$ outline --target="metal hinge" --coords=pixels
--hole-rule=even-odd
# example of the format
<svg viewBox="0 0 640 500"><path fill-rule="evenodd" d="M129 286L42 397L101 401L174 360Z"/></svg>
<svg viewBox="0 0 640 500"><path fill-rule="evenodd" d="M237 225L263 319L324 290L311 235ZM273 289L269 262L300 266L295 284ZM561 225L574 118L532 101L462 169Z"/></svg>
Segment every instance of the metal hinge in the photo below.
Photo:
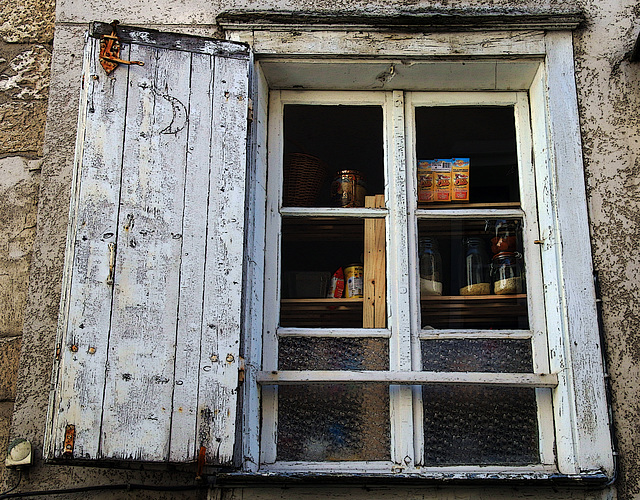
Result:
<svg viewBox="0 0 640 500"><path fill-rule="evenodd" d="M120 21L115 20L111 23L113 27L111 35L102 35L100 42L100 48L99 61L108 75L117 68L119 64L125 64L129 65L133 64L137 65L144 66L144 62L140 61L128 61L120 59L121 43L116 31L116 28Z"/></svg>
<svg viewBox="0 0 640 500"><path fill-rule="evenodd" d="M71 424L68 424L65 429L64 448L63 457L68 458L72 458L74 449L75 441L75 436L76 432L75 429L75 425Z"/></svg>
<svg viewBox="0 0 640 500"><path fill-rule="evenodd" d="M252 99L248 99L248 113L247 118L248 122L253 122L254 116L253 100Z"/></svg>
<svg viewBox="0 0 640 500"><path fill-rule="evenodd" d="M245 361L243 357L239 356L238 371L238 384L240 385L244 383L246 371L245 373Z"/></svg>

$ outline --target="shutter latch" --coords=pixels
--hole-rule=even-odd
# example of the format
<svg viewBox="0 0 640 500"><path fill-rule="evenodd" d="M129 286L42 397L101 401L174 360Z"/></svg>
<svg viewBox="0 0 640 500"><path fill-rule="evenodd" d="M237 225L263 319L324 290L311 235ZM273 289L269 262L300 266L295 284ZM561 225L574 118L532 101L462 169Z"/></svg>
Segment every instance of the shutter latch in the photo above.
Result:
<svg viewBox="0 0 640 500"><path fill-rule="evenodd" d="M144 62L140 61L128 61L120 59L121 43L116 31L116 28L120 21L115 20L112 22L113 30L111 35L103 35L100 42L100 47L99 62L105 70L108 75L117 68L119 64L134 64L144 66Z"/></svg>

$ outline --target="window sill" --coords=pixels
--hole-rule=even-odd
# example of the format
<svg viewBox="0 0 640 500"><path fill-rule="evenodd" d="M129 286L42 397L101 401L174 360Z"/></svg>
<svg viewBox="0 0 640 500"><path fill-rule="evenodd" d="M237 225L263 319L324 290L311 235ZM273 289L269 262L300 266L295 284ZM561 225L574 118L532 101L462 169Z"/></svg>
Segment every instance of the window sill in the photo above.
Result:
<svg viewBox="0 0 640 500"><path fill-rule="evenodd" d="M472 485L483 486L514 486L555 487L560 486L586 488L603 488L609 485L610 479L606 474L598 471L576 474L562 474L555 472L530 470L519 472L501 471L483 472L479 469L467 472L458 470L457 472L431 469L394 473L352 472L282 471L270 471L217 473L216 486L240 487L257 486L288 487L293 485L306 486L328 484L350 486L348 485L369 486L375 485L438 486Z"/></svg>

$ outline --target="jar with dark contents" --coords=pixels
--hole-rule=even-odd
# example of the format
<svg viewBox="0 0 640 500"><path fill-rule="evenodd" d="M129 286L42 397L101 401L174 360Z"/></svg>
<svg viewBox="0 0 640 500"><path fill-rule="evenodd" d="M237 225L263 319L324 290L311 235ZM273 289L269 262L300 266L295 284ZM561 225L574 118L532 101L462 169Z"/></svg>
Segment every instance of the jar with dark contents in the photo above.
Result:
<svg viewBox="0 0 640 500"><path fill-rule="evenodd" d="M338 172L331 185L331 198L334 206L341 207L364 207L366 192L366 186L365 179L362 173L356 170L343 170Z"/></svg>
<svg viewBox="0 0 640 500"><path fill-rule="evenodd" d="M501 252L515 252L517 247L517 240L516 225L513 221L503 220L497 220L495 223L495 236L491 240L491 249L494 254Z"/></svg>

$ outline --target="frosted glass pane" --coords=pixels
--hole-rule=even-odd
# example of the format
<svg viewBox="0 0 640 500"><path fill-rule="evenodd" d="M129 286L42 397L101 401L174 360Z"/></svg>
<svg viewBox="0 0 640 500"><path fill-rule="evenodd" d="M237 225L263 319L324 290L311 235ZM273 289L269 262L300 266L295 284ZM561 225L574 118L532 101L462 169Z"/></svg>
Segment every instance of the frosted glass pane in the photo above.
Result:
<svg viewBox="0 0 640 500"><path fill-rule="evenodd" d="M388 370L388 339L360 338L314 338L284 337L279 340L279 369L284 370Z"/></svg>
<svg viewBox="0 0 640 500"><path fill-rule="evenodd" d="M427 371L453 371L525 373L533 372L531 344L529 340L474 339L466 339L462 340L425 340L421 341L422 363L422 370Z"/></svg>
<svg viewBox="0 0 640 500"><path fill-rule="evenodd" d="M278 390L278 420L277 459L284 461L339 461L390 460L390 450L389 388L380 384L327 384L318 385L280 386Z"/></svg>
<svg viewBox="0 0 640 500"><path fill-rule="evenodd" d="M522 465L539 462L538 434L535 389L529 388L518 388L467 386L423 386L425 450L425 465L496 464Z"/></svg>

